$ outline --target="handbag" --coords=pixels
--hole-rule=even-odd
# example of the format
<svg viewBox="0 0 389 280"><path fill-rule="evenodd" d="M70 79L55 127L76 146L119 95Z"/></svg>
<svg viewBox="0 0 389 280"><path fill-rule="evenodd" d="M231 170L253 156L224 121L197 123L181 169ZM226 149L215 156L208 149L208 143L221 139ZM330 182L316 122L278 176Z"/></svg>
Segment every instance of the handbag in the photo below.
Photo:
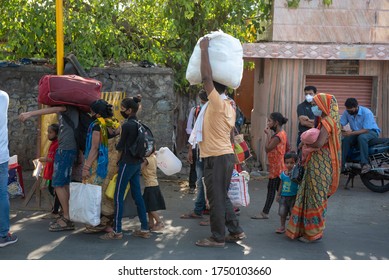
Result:
<svg viewBox="0 0 389 280"><path fill-rule="evenodd" d="M244 139L244 135L242 134L238 134L234 136L234 151L237 162L238 163L242 163L246 160L250 158L252 155L250 151L249 145L247 143Z"/></svg>
<svg viewBox="0 0 389 280"><path fill-rule="evenodd" d="M250 178L249 174L245 171L243 171L239 173L235 170L234 169L233 173L228 191L228 198L229 196L231 202L234 207L246 207L249 205L250 201L250 197L248 191L248 183Z"/></svg>
<svg viewBox="0 0 389 280"><path fill-rule="evenodd" d="M71 221L87 224L92 226L96 226L100 224L101 207L102 193L102 187L97 185L87 184L76 182L71 182L70 185L69 213Z"/></svg>
<svg viewBox="0 0 389 280"><path fill-rule="evenodd" d="M115 174L111 180L110 181L105 192L105 194L108 198L113 199L114 199L114 194L116 189L117 175L119 174ZM123 201L126 198L127 194L130 189L130 184L128 183L124 196Z"/></svg>
<svg viewBox="0 0 389 280"><path fill-rule="evenodd" d="M247 207L250 202L250 198L248 190L248 183L250 179L250 175L246 171L238 172L234 169L232 175L229 188L228 189L227 194L234 208L235 207ZM206 189L207 187L205 183L204 176L202 179L203 183L206 203L206 207L209 209L209 203Z"/></svg>
<svg viewBox="0 0 389 280"><path fill-rule="evenodd" d="M303 165L299 162L297 164L296 163L292 169L290 177L291 181L296 183L299 184L301 183L304 176L304 174L305 170Z"/></svg>

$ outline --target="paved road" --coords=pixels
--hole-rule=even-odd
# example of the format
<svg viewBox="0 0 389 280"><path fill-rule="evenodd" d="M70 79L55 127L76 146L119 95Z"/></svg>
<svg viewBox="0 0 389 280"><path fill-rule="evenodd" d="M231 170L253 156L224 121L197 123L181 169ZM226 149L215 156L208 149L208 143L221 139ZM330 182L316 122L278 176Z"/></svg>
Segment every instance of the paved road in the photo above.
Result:
<svg viewBox="0 0 389 280"><path fill-rule="evenodd" d="M389 193L380 194L371 192L357 179L355 189L347 190L340 187L337 193L329 200L327 224L323 241L313 244L304 244L274 233L279 224L279 218L277 214L278 204L273 204L269 220L251 220L250 216L260 211L265 203L267 179L250 180L251 205L241 210L240 222L248 237L241 244L229 244L224 248L201 248L194 245L196 240L209 236L209 227L198 226L198 220L184 220L179 218L180 214L190 211L193 207L195 195L187 193L187 189L178 181L161 181L161 188L166 200L168 209L162 213L167 228L160 234L153 234L151 239L143 239L131 236L131 230L139 228L138 219L124 220L125 237L119 241L103 241L98 238L99 234L90 235L82 233L83 226L78 223L75 232L57 232L53 233L48 231L48 220L40 219L46 212L26 209L21 198L12 199L12 229L19 237L19 243L0 249L0 259L15 260L37 259L42 260L101 260L105 259L118 260L142 259L161 260L198 260L202 259L217 260L335 260L389 260ZM34 207L34 199L28 204L28 208ZM346 181L343 176L340 182Z"/></svg>

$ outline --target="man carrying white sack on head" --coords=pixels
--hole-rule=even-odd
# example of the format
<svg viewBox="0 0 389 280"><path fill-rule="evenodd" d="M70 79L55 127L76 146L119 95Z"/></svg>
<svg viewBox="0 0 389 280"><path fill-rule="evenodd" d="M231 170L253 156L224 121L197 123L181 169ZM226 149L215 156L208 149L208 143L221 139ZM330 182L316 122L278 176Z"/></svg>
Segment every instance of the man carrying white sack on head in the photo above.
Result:
<svg viewBox="0 0 389 280"><path fill-rule="evenodd" d="M208 97L209 101L205 104L198 117L189 140L192 145L198 144L200 148L200 156L204 162L204 179L206 188L206 192L210 207L210 218L211 236L196 242L196 246L207 247L224 247L225 242L234 242L246 238L243 229L239 226L239 222L227 193L230 183L235 160L234 154L231 141L231 132L234 126L236 116L235 111L225 93L226 86L213 81L212 71L209 59L208 49L209 45L209 38L205 37L200 40L201 58L201 63L200 68L203 85ZM225 227L227 227L229 234L225 237Z"/></svg>

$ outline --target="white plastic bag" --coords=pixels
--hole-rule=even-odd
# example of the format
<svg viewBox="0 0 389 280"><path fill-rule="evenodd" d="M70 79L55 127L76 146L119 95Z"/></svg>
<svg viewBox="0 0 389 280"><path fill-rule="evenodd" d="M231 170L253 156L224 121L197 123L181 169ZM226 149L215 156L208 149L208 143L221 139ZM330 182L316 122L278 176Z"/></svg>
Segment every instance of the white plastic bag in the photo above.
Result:
<svg viewBox="0 0 389 280"><path fill-rule="evenodd" d="M234 207L246 207L249 205L250 201L250 197L248 191L249 174L245 171L243 171L239 173L235 170L234 170L230 185L228 192L228 195Z"/></svg>
<svg viewBox="0 0 389 280"><path fill-rule="evenodd" d="M38 180L43 168L43 166L42 162L39 161L39 159L34 159L33 162L35 168L32 174L32 176L36 178Z"/></svg>
<svg viewBox="0 0 389 280"><path fill-rule="evenodd" d="M239 40L219 30L205 36L210 38L209 46L208 50L212 73L213 80L219 83L234 89L238 88L241 82L243 71L243 49ZM201 51L199 46L200 38L197 43L191 56L188 65L186 73L186 78L190 83L192 85L201 83L202 81L200 69L201 59Z"/></svg>
<svg viewBox="0 0 389 280"><path fill-rule="evenodd" d="M70 182L70 191L69 210L70 220L76 222L87 224L92 226L96 226L100 224L101 205L102 193L102 187L97 185L79 183L77 182Z"/></svg>

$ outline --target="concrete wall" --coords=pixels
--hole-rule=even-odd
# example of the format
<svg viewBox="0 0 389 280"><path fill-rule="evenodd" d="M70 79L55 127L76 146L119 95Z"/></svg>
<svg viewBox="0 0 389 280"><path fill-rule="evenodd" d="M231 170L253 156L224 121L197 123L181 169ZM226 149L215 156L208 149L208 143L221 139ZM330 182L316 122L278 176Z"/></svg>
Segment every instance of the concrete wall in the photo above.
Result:
<svg viewBox="0 0 389 280"><path fill-rule="evenodd" d="M175 111L177 99L174 92L174 79L172 70L165 68L146 68L126 66L121 67L101 68L94 68L88 73L91 77L101 81L103 84L103 91L124 91L129 96L142 95L142 111L138 117L144 121L152 130L157 144L157 148L164 146L172 148L175 123ZM54 74L54 69L44 66L27 66L0 68L0 88L8 93L10 97L10 103L8 115L9 119L9 146L11 155L17 154L24 169L29 169L33 167L31 160L36 158L38 127L38 119L36 118L27 121L23 124L18 119L18 115L22 112L34 110L38 109L37 99L38 91L38 84L41 77L46 74Z"/></svg>
<svg viewBox="0 0 389 280"><path fill-rule="evenodd" d="M333 0L331 6L324 6L321 0L300 0L299 7L295 9L287 8L285 0L274 0L274 8L272 41L306 42L325 43L369 43L373 44L382 43L387 43L389 40L389 0Z"/></svg>

